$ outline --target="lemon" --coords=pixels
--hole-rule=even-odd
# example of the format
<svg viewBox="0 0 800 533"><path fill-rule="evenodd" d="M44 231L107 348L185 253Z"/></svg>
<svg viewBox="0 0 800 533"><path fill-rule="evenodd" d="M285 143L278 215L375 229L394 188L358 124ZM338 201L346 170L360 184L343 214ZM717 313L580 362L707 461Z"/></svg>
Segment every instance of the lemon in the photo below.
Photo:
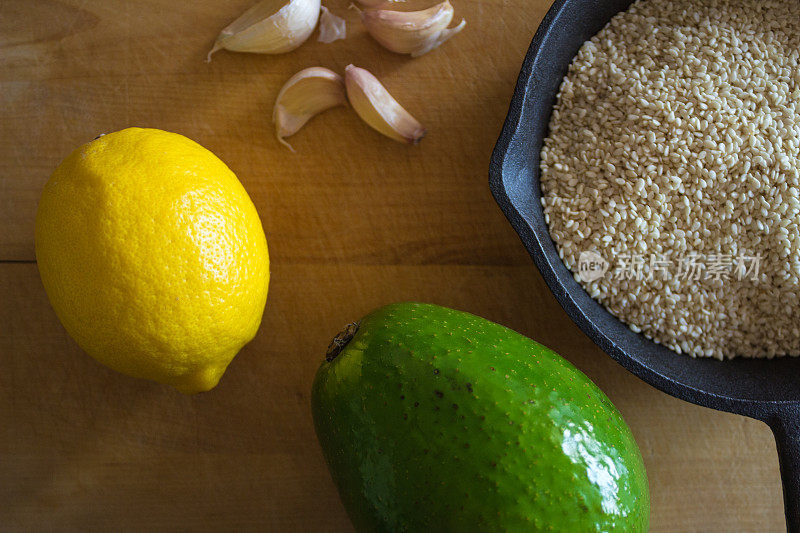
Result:
<svg viewBox="0 0 800 533"><path fill-rule="evenodd" d="M154 129L130 128L100 137L78 148L61 163L45 185L37 211L35 240L37 263L46 293L65 329L87 353L100 362L124 374L168 384L187 394L213 389L237 352L254 337L261 321L267 295L269 272L267 243L256 209L234 173L215 155L185 136Z"/></svg>

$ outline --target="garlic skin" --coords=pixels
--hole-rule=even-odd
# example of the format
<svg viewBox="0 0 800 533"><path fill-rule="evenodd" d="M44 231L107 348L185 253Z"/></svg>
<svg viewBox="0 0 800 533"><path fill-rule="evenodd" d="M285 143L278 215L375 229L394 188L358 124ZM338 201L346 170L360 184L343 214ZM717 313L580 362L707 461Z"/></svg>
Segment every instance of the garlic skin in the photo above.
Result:
<svg viewBox="0 0 800 533"><path fill-rule="evenodd" d="M346 38L346 21L342 18L335 15L325 6L321 6L322 12L319 21L319 35L317 41L328 44L340 39Z"/></svg>
<svg viewBox="0 0 800 533"><path fill-rule="evenodd" d="M436 48L462 30L466 26L466 21L462 20L456 27L448 29L447 27L453 19L454 9L448 0L425 10L409 12L394 11L378 9L372 9L361 12L361 20L369 34L383 46L391 51L402 54L409 54L413 57L418 57Z"/></svg>
<svg viewBox="0 0 800 533"><path fill-rule="evenodd" d="M350 64L345 69L345 84L349 101L356 113L371 127L386 136L403 143L416 144L425 136L427 130L394 99L376 77L366 70Z"/></svg>
<svg viewBox="0 0 800 533"><path fill-rule="evenodd" d="M307 40L316 26L320 14L321 0L261 0L221 31L207 57L207 62L211 60L211 55L221 49L239 52L247 52L271 54L279 54L294 50Z"/></svg>
<svg viewBox="0 0 800 533"><path fill-rule="evenodd" d="M324 67L311 67L298 72L287 81L281 89L276 99L272 118L276 128L276 134L278 141L294 152L292 146L284 140L301 129L304 124L314 116L326 110L339 105L347 105L344 82L340 75Z"/></svg>

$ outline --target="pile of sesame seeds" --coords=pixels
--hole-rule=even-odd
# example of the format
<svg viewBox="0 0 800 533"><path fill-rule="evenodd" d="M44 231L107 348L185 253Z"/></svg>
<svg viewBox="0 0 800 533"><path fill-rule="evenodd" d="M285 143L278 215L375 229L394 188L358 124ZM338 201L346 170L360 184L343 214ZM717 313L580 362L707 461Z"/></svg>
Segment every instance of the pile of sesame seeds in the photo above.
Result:
<svg viewBox="0 0 800 533"><path fill-rule="evenodd" d="M564 262L591 295L634 330L680 353L720 358L800 355L800 0L638 0L581 48L562 84L541 155L542 204L552 237ZM587 258L607 262L608 271L598 277L581 270Z"/></svg>

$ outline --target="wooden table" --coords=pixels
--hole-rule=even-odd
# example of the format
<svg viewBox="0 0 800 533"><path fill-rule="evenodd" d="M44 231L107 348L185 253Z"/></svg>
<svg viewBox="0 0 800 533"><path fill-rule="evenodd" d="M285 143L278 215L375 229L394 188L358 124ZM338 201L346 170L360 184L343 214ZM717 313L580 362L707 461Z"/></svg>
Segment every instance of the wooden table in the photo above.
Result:
<svg viewBox="0 0 800 533"><path fill-rule="evenodd" d="M768 427L751 420L686 404L652 389L615 364L572 324L547 290L533 264L492 199L487 186L487 167L526 48L551 0L455 0L456 16L468 19L467 29L440 49L417 60L395 55L371 42L345 0L330 0L329 8L348 19L349 38L326 46L312 39L295 52L277 57L219 52L209 65L203 61L218 31L254 0L4 0L0 5L0 411L0 530L206 530L351 531L313 434L309 404L310 383L330 338L341 326L380 305L400 300L424 300L473 312L509 326L559 351L603 387L631 425L645 458L652 490L652 531L781 531L783 522L777 457ZM185 134L217 153L237 173L259 210L269 240L273 276L262 328L211 393L187 397L161 386L121 376L95 363L67 336L47 302L34 261L33 224L38 195L51 170L74 148L99 134L134 125L156 127ZM335 109L317 118L292 139L296 155L276 143L270 121L272 105L281 84L300 68L319 65L341 70L350 62L372 70L407 108L430 129L420 147L402 146L371 131L349 109Z"/></svg>

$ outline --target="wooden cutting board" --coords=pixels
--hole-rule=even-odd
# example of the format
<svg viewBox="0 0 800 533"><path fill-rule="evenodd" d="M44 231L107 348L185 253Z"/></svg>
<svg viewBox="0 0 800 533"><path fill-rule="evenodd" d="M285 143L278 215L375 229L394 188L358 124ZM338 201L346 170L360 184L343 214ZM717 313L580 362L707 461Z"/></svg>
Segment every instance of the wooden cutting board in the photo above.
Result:
<svg viewBox="0 0 800 533"><path fill-rule="evenodd" d="M653 531L780 531L783 523L777 458L768 428L758 422L685 404L651 388L623 370L585 338L551 297L522 246L494 203L487 187L487 167L527 45L551 0L454 0L456 16L467 19L467 29L440 49L415 60L393 54L371 42L345 0L330 0L328 7L348 20L348 39L324 46L313 38L296 52L276 57L219 52L209 65L203 61L218 31L254 1L96 0L3 0L0 9L0 530L192 530L351 531L349 524L325 466L310 423L309 392L312 377L330 339L341 326L382 304L403 300L423 300L466 310L505 324L556 349L593 378L622 410L642 449L651 482ZM238 175L258 207L269 241L274 273L262 328L211 393L187 397L161 386L124 377L96 364L67 336L47 302L33 257L33 222L38 195L50 172L72 149L102 133L134 125L156 127L186 134L218 154ZM430 132L419 147L403 146L376 134L344 107L319 116L291 140L298 153L293 154L275 142L270 121L272 104L282 83L301 68L318 65L340 70L351 62L373 71Z"/></svg>

